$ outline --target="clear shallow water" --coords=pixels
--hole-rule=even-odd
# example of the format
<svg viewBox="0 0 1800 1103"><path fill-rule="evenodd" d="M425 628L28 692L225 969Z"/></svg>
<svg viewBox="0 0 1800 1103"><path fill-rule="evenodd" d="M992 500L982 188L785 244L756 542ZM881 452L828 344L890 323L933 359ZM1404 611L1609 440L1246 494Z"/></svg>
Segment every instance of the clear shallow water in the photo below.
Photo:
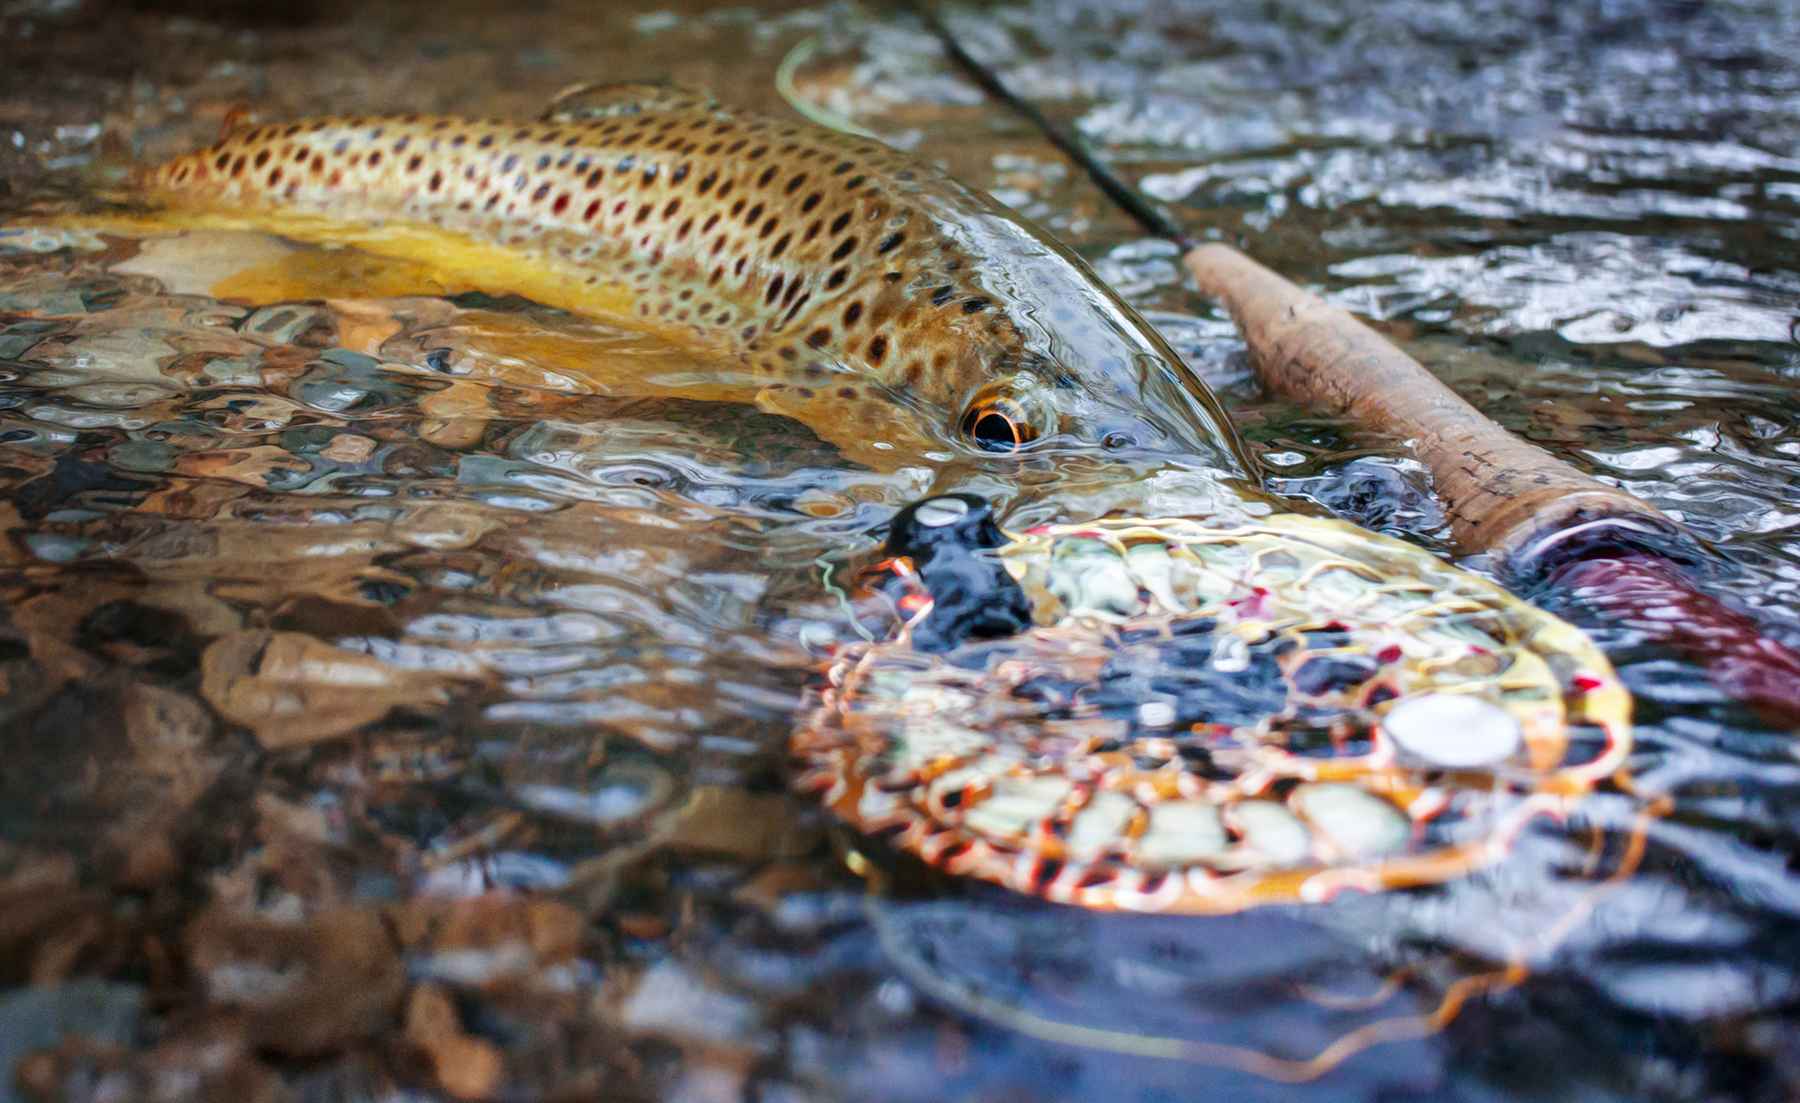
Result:
<svg viewBox="0 0 1800 1103"><path fill-rule="evenodd" d="M172 293L169 271L130 274L130 243L14 239L0 262L0 460L7 542L1 807L6 981L106 977L114 986L61 1014L126 1046L64 1051L58 1079L77 1097L165 1068L237 1076L319 1098L447 1089L499 1059L501 1093L701 1099L1646 1098L1788 1098L1796 1091L1800 782L1792 735L1732 708L1698 673L1612 625L1587 621L1639 696L1638 784L1677 802L1652 828L1644 869L1534 965L1526 985L1473 1003L1442 1036L1379 1047L1304 1089L1213 1068L1046 1042L1044 1024L1228 1041L1305 1054L1371 1018L1418 1009L1576 902L1588 823L1540 826L1497 870L1435 890L1217 920L1113 919L1035 905L900 867L894 894L871 906L824 820L786 790L785 732L811 662L839 627L825 587L929 478L856 470L801 427L731 406L584 382L564 365L515 354L522 334L571 336L607 365L657 355L641 343L513 302L239 305ZM952 12L956 26L1024 92L1072 122L1183 218L1381 322L1459 391L1529 438L1679 514L1723 553L1714 586L1796 638L1796 237L1800 232L1800 26L1782 5L1118 5L1043 4ZM1171 248L1142 240L1018 123L977 100L907 20L843 7L592 14L547 8L502 19L471 5L414 32L396 15L263 27L123 15L102 30L85 9L21 10L6 32L29 49L4 89L15 115L11 201L71 190L104 153L202 141L232 99L283 112L402 106L527 114L564 83L629 63L765 106L785 50L822 32L801 90L1041 218L1073 241L1217 383L1280 487L1438 548L1445 534L1422 475L1386 443L1257 396L1230 326L1184 286ZM1365 993L1402 965L1413 982L1368 1012L1320 1007L1291 982ZM423 991L450 995L470 1043L444 1040ZM1609 797L1587 813L1618 848L1632 808ZM21 1037L48 1013L15 993L3 1012ZM1004 1010L968 1015L972 990ZM132 80L109 58L142 55Z"/></svg>

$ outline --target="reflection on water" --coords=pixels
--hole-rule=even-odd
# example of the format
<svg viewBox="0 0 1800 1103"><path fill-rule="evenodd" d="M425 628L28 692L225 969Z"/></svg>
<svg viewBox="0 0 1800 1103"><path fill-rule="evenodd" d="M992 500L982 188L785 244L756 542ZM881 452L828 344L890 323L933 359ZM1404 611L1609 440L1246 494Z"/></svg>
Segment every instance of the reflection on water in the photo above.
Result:
<svg viewBox="0 0 1800 1103"><path fill-rule="evenodd" d="M20 1067L33 1092L91 1098L447 1096L814 1099L1523 1098L1787 1098L1800 1089L1798 956L1800 785L1790 732L1759 726L1693 670L1567 597L1545 599L1593 631L1639 697L1637 784L1677 802L1651 829L1645 868L1533 963L1529 983L1473 1003L1443 1035L1378 1047L1309 1088L1067 1040L1106 1033L1247 1044L1302 1057L1359 1024L1428 1007L1457 980L1503 960L1591 891L1590 831L1611 863L1633 818L1630 801L1599 797L1575 824L1539 824L1496 869L1437 889L1205 921L1095 916L971 889L869 850L894 890L871 901L818 812L787 794L786 730L816 657L848 628L831 596L895 509L931 489L926 470L864 471L795 423L698 394L705 372L637 339L507 299L419 297L401 285L225 301L206 292L229 273L291 252L266 238L184 246L32 230L0 235L0 741L0 977L16 989L0 997L0 1061L82 1034ZM1514 429L1682 517L1723 553L1714 583L1791 642L1800 606L1795 518L1800 202L1800 22L1781 3L1108 4L1039 1L948 13L972 47L1125 166L1184 219L1376 319L1465 395ZM163 152L202 139L234 99L286 110L409 106L523 114L567 81L640 65L764 105L782 53L821 32L801 89L1055 225L1217 384L1282 489L1436 548L1445 534L1422 473L1389 445L1255 395L1230 326L1183 287L1172 249L1139 239L1039 142L948 73L926 34L898 16L837 6L593 13L550 5L502 18L469 3L418 30L374 12L331 26L232 29L219 13L170 22L66 6L22 7L0 27L40 43L1 84L18 131L4 157L19 208L129 140ZM145 55L135 86L112 58Z"/></svg>

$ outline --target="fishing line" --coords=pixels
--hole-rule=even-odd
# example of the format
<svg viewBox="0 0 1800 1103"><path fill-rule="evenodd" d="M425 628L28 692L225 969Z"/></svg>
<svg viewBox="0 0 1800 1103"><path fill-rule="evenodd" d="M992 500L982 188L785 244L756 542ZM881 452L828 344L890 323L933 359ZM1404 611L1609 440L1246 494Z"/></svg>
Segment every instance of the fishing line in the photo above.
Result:
<svg viewBox="0 0 1800 1103"><path fill-rule="evenodd" d="M1174 242L1185 251L1198 244L1166 214L1090 152L1079 138L1046 116L1038 107L1014 93L996 71L969 53L926 0L897 0L898 4L921 20L939 41L949 58L980 88L1034 125L1060 151L1077 164L1104 193L1152 235Z"/></svg>
<svg viewBox="0 0 1800 1103"><path fill-rule="evenodd" d="M897 0L897 5L917 17L934 36L957 67L982 90L1030 122L1052 145L1077 164L1114 203L1154 236L1170 240L1185 250L1197 244L1176 222L1089 151L1080 139L1055 122L1036 106L1013 92L994 70L969 53L931 7L920 0ZM799 91L795 78L799 69L815 57L823 41L818 34L802 40L785 55L775 74L776 90L795 111L816 124L847 133L879 140L878 136L841 115L810 101Z"/></svg>

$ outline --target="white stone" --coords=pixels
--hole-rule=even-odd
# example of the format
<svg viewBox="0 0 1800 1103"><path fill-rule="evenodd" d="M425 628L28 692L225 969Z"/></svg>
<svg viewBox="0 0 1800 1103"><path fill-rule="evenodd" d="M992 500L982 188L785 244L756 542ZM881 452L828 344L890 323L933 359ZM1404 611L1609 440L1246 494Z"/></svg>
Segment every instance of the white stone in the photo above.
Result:
<svg viewBox="0 0 1800 1103"><path fill-rule="evenodd" d="M1518 752L1524 739L1519 722L1504 708L1478 697L1459 694L1434 693L1403 699L1391 708L1381 722L1382 731L1404 752L1437 766L1459 768L1487 766L1504 761Z"/></svg>
<svg viewBox="0 0 1800 1103"><path fill-rule="evenodd" d="M1228 842L1217 806L1205 801L1173 801L1153 805L1149 810L1149 823L1144 835L1137 840L1135 855L1140 865L1152 868L1166 868L1185 865L1217 856L1225 850Z"/></svg>
<svg viewBox="0 0 1800 1103"><path fill-rule="evenodd" d="M1137 808L1136 803L1124 794L1109 790L1103 790L1095 793L1082 810L1075 815L1069 829L1066 845L1069 856L1079 861L1087 861L1099 857L1108 847L1121 840Z"/></svg>
<svg viewBox="0 0 1800 1103"><path fill-rule="evenodd" d="M993 838L1014 838L1024 835L1034 826L1054 814L1071 793L1073 785L1064 778L1053 775L1032 777L998 777L993 780L990 795L974 804L965 815L964 824L969 830Z"/></svg>
<svg viewBox="0 0 1800 1103"><path fill-rule="evenodd" d="M1306 826L1285 807L1272 801L1255 800L1238 803L1230 810L1234 825L1242 832L1245 842L1259 854L1273 864L1285 866L1300 864L1311 855L1311 841Z"/></svg>
<svg viewBox="0 0 1800 1103"><path fill-rule="evenodd" d="M1369 858L1391 853L1405 847L1412 825L1401 812L1385 801L1353 785L1342 783L1313 783L1298 787L1291 796L1291 806L1317 831L1349 858Z"/></svg>
<svg viewBox="0 0 1800 1103"><path fill-rule="evenodd" d="M960 520L968 514L970 506L959 498L945 497L924 502L915 510L914 517L918 523L928 528L936 528L945 526Z"/></svg>

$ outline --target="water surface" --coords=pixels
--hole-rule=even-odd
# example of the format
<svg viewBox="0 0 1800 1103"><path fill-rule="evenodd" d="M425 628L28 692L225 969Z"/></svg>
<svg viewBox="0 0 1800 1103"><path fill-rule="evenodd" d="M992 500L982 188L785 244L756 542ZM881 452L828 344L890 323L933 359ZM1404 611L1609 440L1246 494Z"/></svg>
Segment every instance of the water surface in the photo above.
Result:
<svg viewBox="0 0 1800 1103"><path fill-rule="evenodd" d="M1674 797L1638 873L1553 946L1534 938L1593 891L1588 845L1616 861L1637 805L1603 796L1571 824L1539 824L1495 870L1434 890L1206 920L1093 916L970 888L867 851L888 891L868 897L860 849L787 790L786 731L815 661L846 629L832 594L930 472L860 470L796 423L683 394L684 366L640 339L513 300L416 296L224 302L194 270L287 246L241 239L194 250L40 231L0 237L0 687L0 880L4 1034L48 1046L68 1027L89 1036L24 1070L74 1097L248 1097L250 1084L304 1098L582 1094L645 1099L1790 1099L1798 1090L1800 769L1791 732L1744 713L1693 669L1561 596L1543 600L1595 632L1640 699L1636 784ZM950 9L969 45L1200 232L1218 236L1379 323L1466 397L1518 432L1681 518L1721 553L1709 584L1800 643L1795 375L1800 375L1800 17L1783 3L1042 3ZM770 109L780 60L815 35L799 92L995 192L1074 242L1218 387L1280 489L1441 551L1448 535L1423 473L1388 442L1258 395L1230 324L1182 282L1173 248L1143 239L1040 140L953 74L919 25L875 6L491 6L466 2L420 19L319 5L273 25L225 5L169 18L97 5L20 5L0 19L18 62L0 80L9 221L38 204L79 202L126 160L201 143L239 102L284 114L402 108L530 115L563 84L601 74L673 76ZM1517 951L1531 957L1529 982L1476 1001L1440 1036L1379 1046L1305 1087L1089 1044L1101 1033L1210 1040L1306 1056L1362 1023L1431 1007L1448 986ZM1402 966L1408 983L1366 1007L1301 993L1371 994Z"/></svg>

